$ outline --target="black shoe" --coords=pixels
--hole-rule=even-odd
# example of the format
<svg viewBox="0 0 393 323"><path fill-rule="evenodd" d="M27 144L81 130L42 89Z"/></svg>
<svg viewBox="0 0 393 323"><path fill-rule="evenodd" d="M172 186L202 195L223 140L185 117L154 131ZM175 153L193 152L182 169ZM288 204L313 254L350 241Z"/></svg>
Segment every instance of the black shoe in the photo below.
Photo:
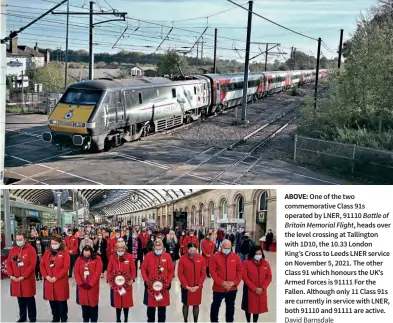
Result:
<svg viewBox="0 0 393 323"><path fill-rule="evenodd" d="M32 320L29 320L29 322L36 322L36 319Z"/></svg>
<svg viewBox="0 0 393 323"><path fill-rule="evenodd" d="M39 281L41 279L38 277L36 277L36 281Z"/></svg>
<svg viewBox="0 0 393 323"><path fill-rule="evenodd" d="M20 319L16 322L26 322L26 319Z"/></svg>

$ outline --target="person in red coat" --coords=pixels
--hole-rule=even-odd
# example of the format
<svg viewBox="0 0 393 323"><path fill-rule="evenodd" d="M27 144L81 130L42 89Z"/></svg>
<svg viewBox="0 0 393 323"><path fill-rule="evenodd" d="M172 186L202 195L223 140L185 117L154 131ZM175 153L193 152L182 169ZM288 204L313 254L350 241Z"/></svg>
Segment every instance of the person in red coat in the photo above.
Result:
<svg viewBox="0 0 393 323"><path fill-rule="evenodd" d="M69 284L68 273L70 265L70 256L68 251L62 241L61 236L57 235L52 236L50 248L43 255L40 265L40 269L42 277L45 278L44 283L44 300L49 300L53 318L53 322L66 322L68 319L68 308L67 301L69 298Z"/></svg>
<svg viewBox="0 0 393 323"><path fill-rule="evenodd" d="M143 254L141 259L140 260L142 266L144 256L147 254L147 244L149 240L150 236L150 234L146 231L146 227L142 227L142 232L140 232L138 236L141 241L141 246Z"/></svg>
<svg viewBox="0 0 393 323"><path fill-rule="evenodd" d="M141 268L141 273L145 284L144 303L147 307L147 322L155 322L155 318L156 308L158 308L158 322L166 322L166 307L170 305L170 296L169 292L171 283L174 275L174 265L170 254L165 252L162 240L157 239L154 243L154 251L147 254ZM169 286L168 289L157 295L153 295L148 292L148 285L151 279L157 278L155 277L164 279Z"/></svg>
<svg viewBox="0 0 393 323"><path fill-rule="evenodd" d="M124 321L127 322L128 318L129 308L134 306L133 299L133 292L132 285L136 278L136 270L135 263L133 255L126 252L127 247L123 239L120 239L116 246L116 252L110 259L108 264L107 275L107 282L111 281L116 274L119 270L126 271L129 275L131 280L127 282L122 288L118 290L113 290L111 287L110 294L111 306L116 308L116 315L117 319L116 322L121 322L121 313L123 309L124 315Z"/></svg>
<svg viewBox="0 0 393 323"><path fill-rule="evenodd" d="M214 254L215 248L214 243L210 238L210 234L206 234L204 239L201 243L201 248L203 257L205 261L207 278L208 277L211 277L209 270L210 260L211 258Z"/></svg>
<svg viewBox="0 0 393 323"><path fill-rule="evenodd" d="M183 231L181 236L179 240L180 248L180 254L183 255L186 253L187 245L185 245L184 240L186 237L185 231Z"/></svg>
<svg viewBox="0 0 393 323"><path fill-rule="evenodd" d="M109 239L107 248L108 252L108 260L110 260L111 256L116 254L116 246L120 238L121 239L123 240L121 241L125 241L121 238L121 235L120 230L116 230L115 237Z"/></svg>
<svg viewBox="0 0 393 323"><path fill-rule="evenodd" d="M37 255L34 248L30 245L26 243L25 237L21 234L16 234L16 245L10 251L6 265L6 269L10 280L10 291L12 297L17 297L19 309L19 318L18 322L25 322L27 319L27 311L30 322L36 322L36 306L35 299L36 291L35 268L37 260Z"/></svg>
<svg viewBox="0 0 393 323"><path fill-rule="evenodd" d="M266 261L261 247L254 247L249 255L249 259L243 262L243 270L244 268L243 276L244 284L243 289L242 308L245 312L247 322L251 322L251 314L253 314L253 322L257 322L260 314L268 312L267 288L270 284L272 280L272 272L269 263Z"/></svg>
<svg viewBox="0 0 393 323"><path fill-rule="evenodd" d="M211 259L210 266L210 272L213 279L213 301L211 305L210 322L218 322L219 309L223 299L225 299L226 305L226 322L234 322L235 302L237 293L237 289L242 279L243 271L243 267L240 258L236 253L232 252L232 243L228 240L224 240L221 245L221 251L216 253Z"/></svg>
<svg viewBox="0 0 393 323"><path fill-rule="evenodd" d="M189 233L190 234L186 236L183 241L185 250L185 254L187 251L187 246L191 243L195 244L197 247L199 244L199 240L195 233L193 229L191 229Z"/></svg>
<svg viewBox="0 0 393 323"><path fill-rule="evenodd" d="M86 245L83 249L81 255L77 258L74 269L74 275L77 286L77 296L76 301L78 305L81 305L82 311L83 322L97 322L98 318L98 310L100 283L100 275L102 271L103 264L100 257L95 255L93 249L90 245Z"/></svg>
<svg viewBox="0 0 393 323"><path fill-rule="evenodd" d="M69 273L68 277L71 278L72 276L73 268L77 259L79 254L78 250L79 244L78 239L75 235L75 234L78 230L76 229L75 228L73 232L71 229L68 229L67 234L64 241L65 245L69 252L70 256L70 266Z"/></svg>
<svg viewBox="0 0 393 323"><path fill-rule="evenodd" d="M199 306L202 300L202 291L204 282L206 278L205 262L203 256L197 253L197 246L194 244L188 244L188 253L180 258L178 266L178 276L181 283L181 291L183 307L182 312L183 312L184 322L188 322L189 306L193 306L193 312L194 322L198 322L199 310Z"/></svg>

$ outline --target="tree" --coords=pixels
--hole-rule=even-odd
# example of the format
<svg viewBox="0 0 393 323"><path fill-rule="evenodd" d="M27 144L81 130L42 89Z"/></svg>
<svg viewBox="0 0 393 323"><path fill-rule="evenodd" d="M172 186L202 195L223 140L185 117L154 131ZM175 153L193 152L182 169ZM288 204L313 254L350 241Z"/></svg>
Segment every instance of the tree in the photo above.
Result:
<svg viewBox="0 0 393 323"><path fill-rule="evenodd" d="M180 71L178 66L179 60L180 62L180 67L183 73L187 75L189 69L187 61L185 58L181 59L182 57L175 51L169 51L163 56L162 56L160 61L158 65L158 74L161 76L169 74L178 75L180 75Z"/></svg>
<svg viewBox="0 0 393 323"><path fill-rule="evenodd" d="M39 83L43 85L43 90L47 92L58 92L64 90L64 69L62 64L55 63L51 63L39 68L34 68L32 75L32 81L35 83Z"/></svg>

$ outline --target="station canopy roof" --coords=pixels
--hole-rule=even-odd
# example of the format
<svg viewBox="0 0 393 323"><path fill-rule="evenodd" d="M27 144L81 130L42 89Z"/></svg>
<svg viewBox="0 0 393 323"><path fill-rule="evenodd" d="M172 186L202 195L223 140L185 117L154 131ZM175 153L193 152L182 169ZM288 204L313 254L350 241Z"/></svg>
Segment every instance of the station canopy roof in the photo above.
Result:
<svg viewBox="0 0 393 323"><path fill-rule="evenodd" d="M24 189L12 189L10 192L10 198L21 200L31 204L43 206L57 206L57 192L61 193L61 204L63 209L72 211L75 207L75 201L78 201L80 206L88 205L92 215L111 217L115 215L134 212L174 201L182 198L194 193L199 190L183 189L92 189L70 190Z"/></svg>

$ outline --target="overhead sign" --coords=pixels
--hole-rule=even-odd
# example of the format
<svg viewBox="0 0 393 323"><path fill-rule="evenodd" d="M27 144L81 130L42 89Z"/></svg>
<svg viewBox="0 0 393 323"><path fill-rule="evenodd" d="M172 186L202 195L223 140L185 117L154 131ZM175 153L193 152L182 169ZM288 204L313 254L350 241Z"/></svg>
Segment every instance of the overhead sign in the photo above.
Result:
<svg viewBox="0 0 393 323"><path fill-rule="evenodd" d="M23 66L23 63L18 61L11 61L7 63L7 66L14 67L19 67Z"/></svg>
<svg viewBox="0 0 393 323"><path fill-rule="evenodd" d="M219 219L217 222L220 224L230 223L235 224L244 224L245 222L245 220L244 219L232 218L228 218L226 219Z"/></svg>
<svg viewBox="0 0 393 323"><path fill-rule="evenodd" d="M25 213L27 217L31 217L38 218L39 216L39 212L34 210L25 210Z"/></svg>
<svg viewBox="0 0 393 323"><path fill-rule="evenodd" d="M257 212L257 218L256 216L257 223L266 223L267 217L267 211L261 211Z"/></svg>

